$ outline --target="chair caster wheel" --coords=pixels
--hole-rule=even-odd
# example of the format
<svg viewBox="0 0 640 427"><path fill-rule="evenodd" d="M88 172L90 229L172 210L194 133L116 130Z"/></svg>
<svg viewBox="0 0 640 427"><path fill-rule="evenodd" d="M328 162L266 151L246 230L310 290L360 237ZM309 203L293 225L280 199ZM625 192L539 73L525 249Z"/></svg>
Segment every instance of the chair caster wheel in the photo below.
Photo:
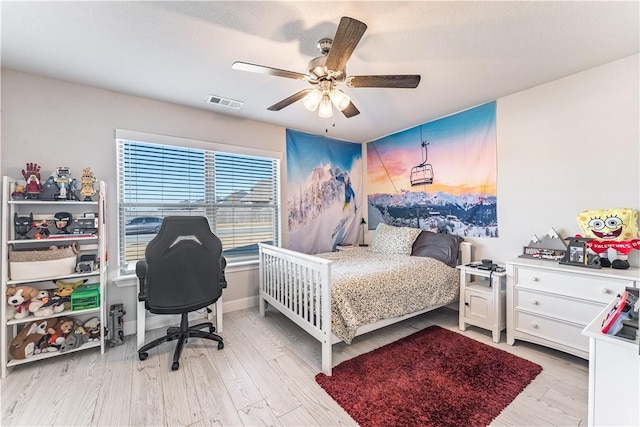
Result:
<svg viewBox="0 0 640 427"><path fill-rule="evenodd" d="M209 326L209 333L213 334L214 332L215 334L215 327L211 326L210 328Z"/></svg>
<svg viewBox="0 0 640 427"><path fill-rule="evenodd" d="M179 369L179 362L175 361L177 362L173 362L171 368L172 371L175 371Z"/></svg>
<svg viewBox="0 0 640 427"><path fill-rule="evenodd" d="M144 353L139 353L139 360L143 361L147 359L148 357L148 353L146 352L142 352Z"/></svg>
<svg viewBox="0 0 640 427"><path fill-rule="evenodd" d="M220 350L224 348L224 344L223 342L219 342L217 348L218 346L218 350Z"/></svg>

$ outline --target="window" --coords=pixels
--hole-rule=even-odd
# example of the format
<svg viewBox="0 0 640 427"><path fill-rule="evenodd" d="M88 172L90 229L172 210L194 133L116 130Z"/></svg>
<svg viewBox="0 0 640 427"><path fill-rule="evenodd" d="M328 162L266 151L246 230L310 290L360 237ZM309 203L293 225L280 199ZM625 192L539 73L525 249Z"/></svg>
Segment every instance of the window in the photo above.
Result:
<svg viewBox="0 0 640 427"><path fill-rule="evenodd" d="M147 243L153 239L161 227L164 217L175 215L206 216L214 233L222 240L223 254L229 262L257 259L259 242L280 245L279 158L220 151L186 146L181 139L175 138L180 143L176 145L119 138L117 142L118 166L119 262L121 273L129 273L135 270L135 262L143 258ZM223 145L208 143L209 147L213 146L224 149ZM173 142L174 138L165 137Z"/></svg>

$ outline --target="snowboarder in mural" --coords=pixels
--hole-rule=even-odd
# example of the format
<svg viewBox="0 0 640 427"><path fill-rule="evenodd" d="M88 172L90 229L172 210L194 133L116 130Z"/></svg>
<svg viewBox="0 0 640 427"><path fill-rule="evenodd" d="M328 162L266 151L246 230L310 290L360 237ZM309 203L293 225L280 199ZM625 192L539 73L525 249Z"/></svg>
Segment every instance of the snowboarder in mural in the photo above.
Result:
<svg viewBox="0 0 640 427"><path fill-rule="evenodd" d="M344 172L337 166L335 173L335 179L340 182L344 184L344 188L345 198L344 202L343 209L346 209L353 197L355 209L357 210L357 205L355 201L355 193L352 186L351 181L349 174L345 170Z"/></svg>

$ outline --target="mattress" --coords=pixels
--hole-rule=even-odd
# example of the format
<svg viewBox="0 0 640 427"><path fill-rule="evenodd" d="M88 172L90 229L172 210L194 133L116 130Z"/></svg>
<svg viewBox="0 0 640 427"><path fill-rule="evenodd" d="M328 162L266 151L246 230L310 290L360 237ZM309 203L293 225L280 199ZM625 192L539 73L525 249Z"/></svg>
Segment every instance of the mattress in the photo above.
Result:
<svg viewBox="0 0 640 427"><path fill-rule="evenodd" d="M358 327L384 319L396 317L450 303L457 300L459 295L459 275L456 269L432 258L403 255L386 255L373 252L366 248L356 248L348 250L315 255L333 261L331 266L332 332L349 345L356 334Z"/></svg>

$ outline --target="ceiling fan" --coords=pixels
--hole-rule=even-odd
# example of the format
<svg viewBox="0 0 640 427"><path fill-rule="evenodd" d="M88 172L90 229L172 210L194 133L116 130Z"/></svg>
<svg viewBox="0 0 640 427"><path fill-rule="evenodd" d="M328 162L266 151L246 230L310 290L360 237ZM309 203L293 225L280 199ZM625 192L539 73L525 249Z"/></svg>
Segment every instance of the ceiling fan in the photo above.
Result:
<svg viewBox="0 0 640 427"><path fill-rule="evenodd" d="M367 28L366 24L349 17L342 17L333 40L329 38L322 38L317 45L322 55L311 60L308 65L308 74L301 73L238 61L233 63L232 69L307 81L314 87L301 90L267 108L271 111L278 111L301 99L305 107L311 111L318 109L320 117L328 118L332 116L332 102L348 119L360 113L347 95L336 87L343 83L352 88L416 88L420 81L421 75L379 75L347 76L346 69L346 64L359 42Z"/></svg>

